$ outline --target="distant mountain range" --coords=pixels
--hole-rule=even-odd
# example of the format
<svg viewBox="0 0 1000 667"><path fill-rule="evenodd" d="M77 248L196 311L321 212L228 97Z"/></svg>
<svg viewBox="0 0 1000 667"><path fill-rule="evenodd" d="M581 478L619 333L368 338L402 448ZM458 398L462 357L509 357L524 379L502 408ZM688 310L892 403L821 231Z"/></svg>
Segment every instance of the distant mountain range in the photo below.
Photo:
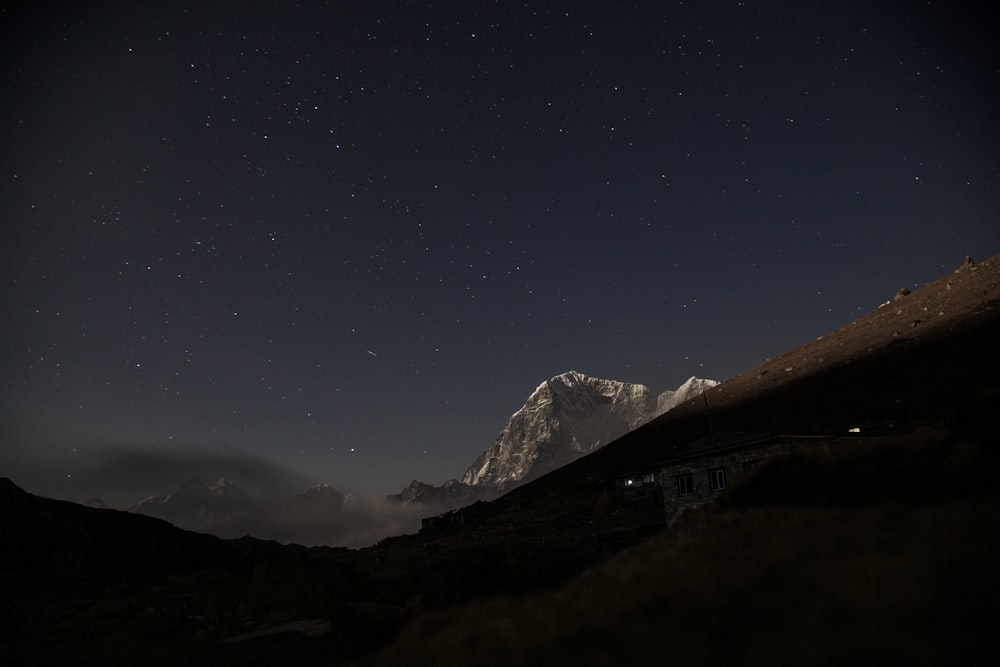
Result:
<svg viewBox="0 0 1000 667"><path fill-rule="evenodd" d="M182 482L176 490L166 496L152 496L131 507L129 511L148 515L191 526L199 523L214 524L239 521L259 516L265 511L247 492L227 479L222 478L212 484L205 484L195 476ZM352 500L328 484L318 484L308 488L291 499L287 504L287 509L297 512L309 511L314 512L340 511Z"/></svg>
<svg viewBox="0 0 1000 667"><path fill-rule="evenodd" d="M211 533L228 539L246 534L262 535L288 542L304 542L318 544L344 537L343 532L337 528L353 509L355 515L362 515L355 498L344 494L327 484L318 484L308 488L287 501L261 504L239 486L224 477L209 485L196 477L185 479L173 492L166 495L152 496L129 508L128 511L162 519L184 529ZM362 517L353 515L347 523L356 523Z"/></svg>
<svg viewBox="0 0 1000 667"><path fill-rule="evenodd" d="M250 495L238 486L222 478L209 486L196 477L185 479L171 494L163 496L152 496L131 507L129 511L163 519L192 530L206 529L223 522L236 522L256 516L262 511Z"/></svg>
<svg viewBox="0 0 1000 667"><path fill-rule="evenodd" d="M262 506L244 490L225 477L211 484L192 476L167 495L151 496L128 509L133 512L164 519L182 528L213 533L228 538L250 533L276 539L314 544L342 540L353 546L395 533L416 531L422 516L443 512L482 500L490 500L593 451L717 384L713 381L692 377L676 389L656 394L644 385L590 377L573 370L543 381L506 423L497 439L468 467L461 480L452 479L439 486L414 480L404 490L383 500L363 499L344 494L329 485L312 486L285 503ZM359 543L353 530L366 523L370 524ZM350 536L342 527L352 526Z"/></svg>

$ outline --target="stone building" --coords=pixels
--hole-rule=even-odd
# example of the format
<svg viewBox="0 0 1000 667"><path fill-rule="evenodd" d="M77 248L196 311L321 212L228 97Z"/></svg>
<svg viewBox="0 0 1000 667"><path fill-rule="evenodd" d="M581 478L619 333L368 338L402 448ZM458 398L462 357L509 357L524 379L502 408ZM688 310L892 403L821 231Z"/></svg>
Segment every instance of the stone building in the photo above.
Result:
<svg viewBox="0 0 1000 667"><path fill-rule="evenodd" d="M479 519L482 515L486 504L482 501L476 501L475 503L459 508L448 511L438 515L424 518L421 521L421 532L428 531L437 531L448 528L465 525Z"/></svg>
<svg viewBox="0 0 1000 667"><path fill-rule="evenodd" d="M662 505L662 496L659 471L658 467L646 469L617 477L615 492L620 504L633 505L651 504L657 506Z"/></svg>
<svg viewBox="0 0 1000 667"><path fill-rule="evenodd" d="M790 452L806 444L832 443L839 438L832 436L797 436L738 432L715 432L687 445L661 467L658 480L662 494L667 524L671 524L679 514L712 501L726 489L754 471L755 467L765 459Z"/></svg>

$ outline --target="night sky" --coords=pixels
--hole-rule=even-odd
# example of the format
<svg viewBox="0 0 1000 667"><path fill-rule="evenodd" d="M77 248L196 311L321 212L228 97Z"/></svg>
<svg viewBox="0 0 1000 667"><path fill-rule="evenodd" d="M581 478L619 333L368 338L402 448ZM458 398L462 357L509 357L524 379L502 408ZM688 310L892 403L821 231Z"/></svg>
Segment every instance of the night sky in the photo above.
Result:
<svg viewBox="0 0 1000 667"><path fill-rule="evenodd" d="M722 380L842 325L894 296L955 269L966 254L979 258L1000 252L1000 66L993 27L960 2L747 2L67 2L3 11L0 202L2 220L2 473L37 494L125 503L175 487L186 461L226 461L254 462L346 490L393 493L414 478L436 484L460 475L542 380L568 370L669 390L692 375ZM153 468L164 473L160 488L140 488Z"/></svg>

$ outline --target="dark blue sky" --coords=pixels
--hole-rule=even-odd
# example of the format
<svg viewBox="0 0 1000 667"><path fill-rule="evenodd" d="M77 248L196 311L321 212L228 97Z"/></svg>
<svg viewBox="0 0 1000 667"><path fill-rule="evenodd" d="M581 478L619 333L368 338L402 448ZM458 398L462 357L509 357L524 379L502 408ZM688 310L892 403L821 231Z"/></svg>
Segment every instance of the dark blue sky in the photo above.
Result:
<svg viewBox="0 0 1000 667"><path fill-rule="evenodd" d="M694 375L722 380L852 320L907 286L917 286L955 268L965 254L980 258L1000 251L998 164L1000 61L988 23L962 3L748 2L474 2L42 3L29 15L5 9L0 204L3 228L2 472L32 491L67 497L107 495L130 474L121 454L256 456L347 490L396 491L413 478L436 483L461 474L541 380L570 369L665 390Z"/></svg>

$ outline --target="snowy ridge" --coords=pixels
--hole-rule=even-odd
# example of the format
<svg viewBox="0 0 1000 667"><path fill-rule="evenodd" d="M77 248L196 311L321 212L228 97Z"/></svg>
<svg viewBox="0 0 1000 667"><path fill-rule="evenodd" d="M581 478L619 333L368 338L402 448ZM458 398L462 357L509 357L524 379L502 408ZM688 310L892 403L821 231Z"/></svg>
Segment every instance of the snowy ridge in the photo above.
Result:
<svg viewBox="0 0 1000 667"><path fill-rule="evenodd" d="M178 525L193 525L200 529L222 517L241 517L256 513L259 509L252 497L241 488L223 478L210 485L206 485L195 476L185 480L172 492L165 496L152 496L131 507L129 511L162 518Z"/></svg>
<svg viewBox="0 0 1000 667"><path fill-rule="evenodd" d="M719 384L716 380L702 379L692 376L680 386L677 390L664 392L659 395L657 401L657 416L662 414L685 402L691 398L701 395L706 390Z"/></svg>
<svg viewBox="0 0 1000 667"><path fill-rule="evenodd" d="M676 390L656 395L644 385L589 377L576 371L569 371L542 382L519 410L512 415L498 438L469 466L462 479L463 484L504 491L543 475L599 448L717 383L693 377Z"/></svg>

